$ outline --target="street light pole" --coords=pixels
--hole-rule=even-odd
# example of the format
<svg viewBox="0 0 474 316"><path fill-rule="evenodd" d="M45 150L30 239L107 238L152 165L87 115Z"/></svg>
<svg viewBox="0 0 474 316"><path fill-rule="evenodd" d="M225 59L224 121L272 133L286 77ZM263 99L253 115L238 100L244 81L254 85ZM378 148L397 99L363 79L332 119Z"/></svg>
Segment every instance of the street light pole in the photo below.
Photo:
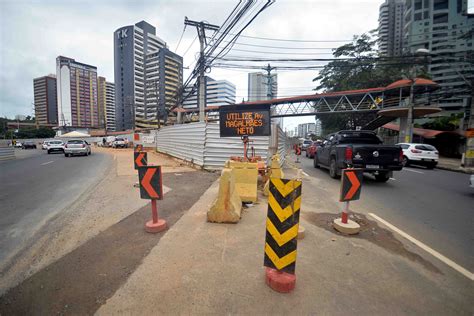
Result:
<svg viewBox="0 0 474 316"><path fill-rule="evenodd" d="M411 77L410 94L408 107L407 122L407 130L405 136L405 142L410 144L413 140L413 121L414 101L414 87L416 83L416 77ZM416 72L415 75L416 76Z"/></svg>

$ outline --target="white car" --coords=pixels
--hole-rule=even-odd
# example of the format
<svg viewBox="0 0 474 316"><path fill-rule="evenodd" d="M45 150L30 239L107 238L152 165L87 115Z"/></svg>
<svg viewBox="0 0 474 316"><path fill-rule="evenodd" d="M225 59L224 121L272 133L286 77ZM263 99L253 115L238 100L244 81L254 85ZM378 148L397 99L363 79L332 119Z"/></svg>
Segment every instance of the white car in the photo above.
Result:
<svg viewBox="0 0 474 316"><path fill-rule="evenodd" d="M47 148L47 153L50 154L53 152L59 152L63 153L64 151L64 145L63 141L59 140L52 140L47 142L46 150Z"/></svg>
<svg viewBox="0 0 474 316"><path fill-rule="evenodd" d="M114 148L127 148L128 146L128 139L121 138L117 138L113 141L112 146Z"/></svg>
<svg viewBox="0 0 474 316"><path fill-rule="evenodd" d="M23 144L21 142L17 141L14 146L16 148L22 148Z"/></svg>
<svg viewBox="0 0 474 316"><path fill-rule="evenodd" d="M470 175L470 187L473 188L474 188L474 174Z"/></svg>
<svg viewBox="0 0 474 316"><path fill-rule="evenodd" d="M40 146L42 146L42 150L47 150L47 148L49 141L43 141L42 145Z"/></svg>
<svg viewBox="0 0 474 316"><path fill-rule="evenodd" d="M421 165L425 166L429 169L433 169L438 163L439 157L439 153L437 149L433 146L428 144L412 143L400 143L396 145L400 145L403 151L403 155L402 162L403 166L407 166L411 164L417 165Z"/></svg>
<svg viewBox="0 0 474 316"><path fill-rule="evenodd" d="M91 155L91 150L90 146L88 142L83 140L68 140L64 146L64 153L65 157L69 157L75 155L82 155L87 156Z"/></svg>

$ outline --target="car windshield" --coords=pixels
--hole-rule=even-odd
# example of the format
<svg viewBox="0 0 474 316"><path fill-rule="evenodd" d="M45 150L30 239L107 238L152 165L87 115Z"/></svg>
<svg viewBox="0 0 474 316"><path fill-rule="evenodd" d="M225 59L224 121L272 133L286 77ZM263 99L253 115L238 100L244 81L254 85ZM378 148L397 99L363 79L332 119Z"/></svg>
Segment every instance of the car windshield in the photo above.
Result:
<svg viewBox="0 0 474 316"><path fill-rule="evenodd" d="M53 144L54 145L61 144L64 142L60 141L51 141L47 143L49 144Z"/></svg>
<svg viewBox="0 0 474 316"><path fill-rule="evenodd" d="M122 138L116 138L116 141L124 141L124 139Z"/></svg>
<svg viewBox="0 0 474 316"><path fill-rule="evenodd" d="M303 144L310 144L313 142L311 141L304 141Z"/></svg>
<svg viewBox="0 0 474 316"><path fill-rule="evenodd" d="M339 144L381 144L382 142L380 138L374 134L370 133L357 132L354 132L350 133L344 133L340 134Z"/></svg>
<svg viewBox="0 0 474 316"><path fill-rule="evenodd" d="M68 144L82 144L85 142L81 140L71 140L66 143Z"/></svg>

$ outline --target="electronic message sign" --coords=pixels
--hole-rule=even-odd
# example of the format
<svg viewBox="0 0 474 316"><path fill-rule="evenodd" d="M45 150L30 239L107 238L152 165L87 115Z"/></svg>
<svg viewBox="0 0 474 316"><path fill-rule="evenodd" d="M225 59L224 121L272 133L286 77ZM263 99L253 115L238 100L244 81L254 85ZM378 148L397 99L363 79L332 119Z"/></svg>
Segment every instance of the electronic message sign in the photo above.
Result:
<svg viewBox="0 0 474 316"><path fill-rule="evenodd" d="M270 105L265 104L251 105L244 105L237 105L223 106L219 108L220 126L220 137L241 137L245 135L252 136L270 136L270 125L271 121L270 116Z"/></svg>

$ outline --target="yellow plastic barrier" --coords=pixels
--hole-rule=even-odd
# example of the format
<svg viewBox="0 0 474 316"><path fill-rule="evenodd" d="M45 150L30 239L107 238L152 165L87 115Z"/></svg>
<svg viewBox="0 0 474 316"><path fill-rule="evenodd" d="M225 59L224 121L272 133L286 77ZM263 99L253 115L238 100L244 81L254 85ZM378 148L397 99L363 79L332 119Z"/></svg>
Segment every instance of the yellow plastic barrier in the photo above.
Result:
<svg viewBox="0 0 474 316"><path fill-rule="evenodd" d="M235 188L235 178L231 168L223 168L220 179L218 195L211 208L207 213L207 219L209 222L226 223L237 223L240 219L241 216L242 202Z"/></svg>

